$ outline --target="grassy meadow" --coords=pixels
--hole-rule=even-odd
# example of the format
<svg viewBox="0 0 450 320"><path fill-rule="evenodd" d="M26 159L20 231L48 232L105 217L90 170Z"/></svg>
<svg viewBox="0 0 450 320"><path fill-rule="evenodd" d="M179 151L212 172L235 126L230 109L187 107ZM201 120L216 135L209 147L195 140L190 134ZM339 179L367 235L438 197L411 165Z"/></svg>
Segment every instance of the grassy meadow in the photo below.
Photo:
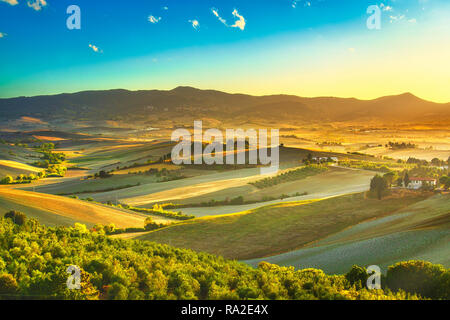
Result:
<svg viewBox="0 0 450 320"><path fill-rule="evenodd" d="M221 255L227 258L242 260L265 257L298 249L308 244L322 239L330 235L367 220L385 217L426 198L420 195L394 196L381 201L370 199L366 199L364 193L359 193L322 200L301 201L271 205L245 212L221 216L199 218L189 222L155 231L138 238L211 253Z"/></svg>
<svg viewBox="0 0 450 320"><path fill-rule="evenodd" d="M216 256L230 271L238 265L239 272L269 272L275 281L281 281L285 269L301 278L302 270L311 268L342 276L324 276L324 288L330 288L330 277L339 277L341 282L354 264L365 266L378 263L384 270L400 261L423 260L441 264L445 267L450 266L448 247L450 223L448 193L435 194L432 190L409 191L397 187L381 200L373 199L366 193L375 175L393 171L400 173L407 169L411 175L442 172L430 166L398 161L393 152L380 143L368 143L378 139L378 134L356 133L354 145L343 142L349 133L335 138L344 132L340 127L334 128L336 137L306 126L307 128L287 130L280 149L280 172L262 176L259 167L175 166L167 159L173 145L164 138L167 129L146 132L144 140L125 135L126 130L89 130L79 134L35 133L37 137L48 140L25 145L8 143L0 145L0 175L27 175L45 170L34 165L42 156L42 143L55 142L54 154L65 154L65 160L58 165L68 168L64 175L46 177L23 184L0 185L0 212L16 210L50 228L64 227L69 230L86 227L95 233L98 226L119 232L109 232L103 240L115 247L121 241L132 247L132 243L171 250L184 250L197 259ZM204 283L189 271L187 276L193 288L178 292L161 283L160 294L135 288L135 283L122 284L100 280L88 281L96 293L94 297L104 299L119 296L126 299L143 298L236 298L240 299L277 297L288 298L324 298L303 292L295 295L269 292L261 288L252 288L252 294L229 283L224 288ZM316 169L304 161L312 157L339 158L338 162L322 164ZM178 213L190 220L182 220L152 212L156 204L161 205L158 210ZM443 156L447 152L426 148L421 144L416 151L427 152L428 158L434 155ZM175 282L174 270L159 270L159 278ZM363 299L375 298L358 289L350 295ZM418 298L412 295L386 293L385 298ZM18 290L23 294L28 292L24 280L18 276ZM159 249L141 259L152 262L161 253ZM115 288L110 293L98 286L101 281ZM87 274L96 278L88 262L84 266ZM348 284L343 284L337 290L348 292ZM123 253L117 252L108 259L115 259ZM304 134L305 139L293 138ZM276 265L269 267L265 261Z"/></svg>

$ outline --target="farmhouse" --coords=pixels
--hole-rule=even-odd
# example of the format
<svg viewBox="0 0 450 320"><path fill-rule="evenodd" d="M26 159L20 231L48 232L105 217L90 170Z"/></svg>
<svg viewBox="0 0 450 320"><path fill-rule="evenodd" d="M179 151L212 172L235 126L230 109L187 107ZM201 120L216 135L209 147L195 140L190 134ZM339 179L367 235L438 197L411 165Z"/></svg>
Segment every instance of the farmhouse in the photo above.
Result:
<svg viewBox="0 0 450 320"><path fill-rule="evenodd" d="M435 186L437 185L437 179L429 178L412 177L411 179L410 177L410 183L408 184L408 188L411 189L420 189L421 187L426 185Z"/></svg>
<svg viewBox="0 0 450 320"><path fill-rule="evenodd" d="M327 162L337 162L340 160L336 157L313 157L312 160L318 162L318 163Z"/></svg>

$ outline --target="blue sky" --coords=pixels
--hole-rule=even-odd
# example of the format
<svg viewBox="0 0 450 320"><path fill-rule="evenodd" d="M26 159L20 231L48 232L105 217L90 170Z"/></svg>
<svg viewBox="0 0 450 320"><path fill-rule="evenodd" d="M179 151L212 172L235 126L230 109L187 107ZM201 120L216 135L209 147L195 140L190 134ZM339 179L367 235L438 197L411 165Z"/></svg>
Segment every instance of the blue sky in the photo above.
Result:
<svg viewBox="0 0 450 320"><path fill-rule="evenodd" d="M257 94L286 93L308 96L324 95L351 96L366 98L409 91L434 101L450 101L450 95L444 87L449 64L445 56L449 56L449 0L394 0L381 2L361 0L312 0L306 1L276 0L213 0L140 0L118 1L92 0L0 0L0 97L46 94L96 89L124 88L129 89L170 89L179 85L191 85L196 87ZM382 10L382 30L367 30L367 6L377 4ZM77 4L81 10L81 30L68 30L66 26L67 6ZM411 76L418 76L416 81L411 81Z"/></svg>

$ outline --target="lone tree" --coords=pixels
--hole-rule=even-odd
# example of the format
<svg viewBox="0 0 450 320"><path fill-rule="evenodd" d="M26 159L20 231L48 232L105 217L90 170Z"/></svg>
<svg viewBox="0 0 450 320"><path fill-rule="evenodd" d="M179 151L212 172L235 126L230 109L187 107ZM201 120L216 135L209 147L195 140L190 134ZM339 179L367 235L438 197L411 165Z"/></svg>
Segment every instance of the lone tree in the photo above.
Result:
<svg viewBox="0 0 450 320"><path fill-rule="evenodd" d="M397 175L396 174L394 171L391 171L383 175L383 178L385 178L387 182L389 187L391 187L395 180Z"/></svg>
<svg viewBox="0 0 450 320"><path fill-rule="evenodd" d="M410 180L408 172L406 172L404 176L403 182L404 182L405 187L408 187L409 183L410 185Z"/></svg>
<svg viewBox="0 0 450 320"><path fill-rule="evenodd" d="M384 194L385 195L389 189L388 183L386 179L383 177L377 174L371 181L370 186L370 191L371 193L376 195L379 200L381 200Z"/></svg>
<svg viewBox="0 0 450 320"><path fill-rule="evenodd" d="M448 176L442 176L439 181L440 183L444 185L444 189L446 190L450 188L450 177Z"/></svg>
<svg viewBox="0 0 450 320"><path fill-rule="evenodd" d="M12 211L7 212L4 216L6 218L12 219L14 223L21 226L22 225L24 225L27 219L25 214L21 212L12 210Z"/></svg>

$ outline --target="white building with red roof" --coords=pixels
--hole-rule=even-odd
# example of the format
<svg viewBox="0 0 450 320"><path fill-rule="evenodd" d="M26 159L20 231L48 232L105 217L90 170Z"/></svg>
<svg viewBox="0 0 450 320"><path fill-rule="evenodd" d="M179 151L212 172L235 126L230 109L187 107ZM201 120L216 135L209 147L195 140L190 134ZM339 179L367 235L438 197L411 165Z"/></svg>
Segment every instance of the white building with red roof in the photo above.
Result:
<svg viewBox="0 0 450 320"><path fill-rule="evenodd" d="M409 177L410 183L408 184L408 188L411 189L419 189L425 185L433 186L437 186L437 179L432 178L412 177L410 179Z"/></svg>

